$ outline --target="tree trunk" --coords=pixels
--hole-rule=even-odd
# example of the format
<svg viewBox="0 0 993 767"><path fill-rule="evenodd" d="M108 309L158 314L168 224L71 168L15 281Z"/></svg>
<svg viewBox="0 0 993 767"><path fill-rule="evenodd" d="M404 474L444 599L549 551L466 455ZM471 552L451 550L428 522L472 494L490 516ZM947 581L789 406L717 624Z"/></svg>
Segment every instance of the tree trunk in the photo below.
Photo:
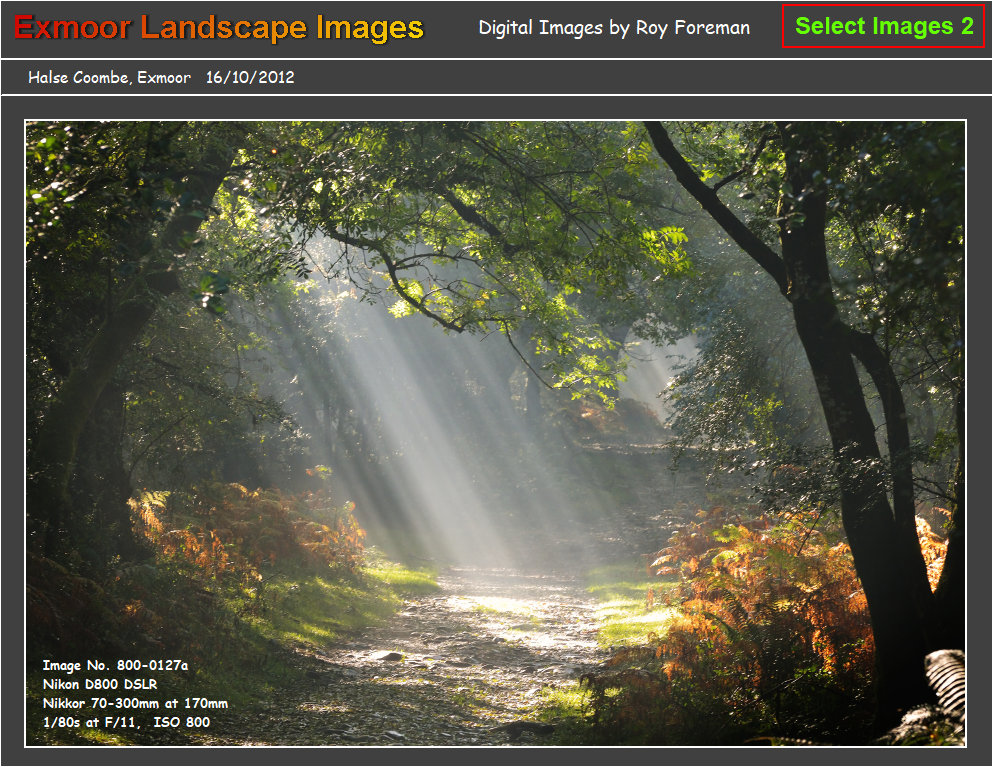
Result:
<svg viewBox="0 0 993 767"><path fill-rule="evenodd" d="M937 632L937 640L945 649L965 649L965 615L966 611L965 590L966 575L965 532L965 393L963 388L958 393L956 410L959 453L954 476L952 492L954 500L950 510L951 516L948 527L948 547L940 578L934 594L934 622Z"/></svg>
<svg viewBox="0 0 993 767"><path fill-rule="evenodd" d="M921 611L906 538L901 534L886 494L886 480L872 422L848 343L848 330L839 317L833 298L825 245L825 201L821 195L808 192L794 211L803 215L782 225L781 242L788 278L788 297L792 304L797 331L810 364L831 437L841 495L842 519L857 571L866 595L876 650L878 724L894 724L902 710L928 699L923 663L928 647L925 637L925 616ZM794 168L790 177L795 189L805 188L800 172ZM912 543L921 557L916 535Z"/></svg>
<svg viewBox="0 0 993 767"><path fill-rule="evenodd" d="M916 511L909 425L904 399L892 366L871 335L850 331L849 336L853 353L869 372L883 405L888 447L894 518L903 556L907 557L905 572L911 579L908 583L921 615L925 617L924 624L928 637L928 650L943 649L942 642L933 635L935 626L930 614L934 605L926 566L917 534Z"/></svg>
<svg viewBox="0 0 993 767"><path fill-rule="evenodd" d="M29 541L28 545L43 549L46 556L57 557L64 542L65 526L71 507L69 488L81 434L104 388L154 313L160 298L179 289L175 254L185 252L208 214L214 196L230 167L234 152L229 146L219 146L202 157L199 165L189 169L185 187L191 202L179 208L162 232L155 256L125 293L126 297L103 323L88 346L80 363L73 367L49 409L32 448L28 481L28 514L43 525L43 541Z"/></svg>
<svg viewBox="0 0 993 767"><path fill-rule="evenodd" d="M115 371L121 359L140 334L156 307L150 299L130 301L122 306L104 322L90 347L84 364L75 366L45 416L44 423L33 446L27 496L29 512L44 524L43 552L46 557L58 558L65 535L65 526L71 507L69 488L80 438L99 397Z"/></svg>
<svg viewBox="0 0 993 767"><path fill-rule="evenodd" d="M646 126L657 150L679 182L754 261L770 274L793 307L795 325L812 370L831 437L841 495L842 519L868 604L876 650L878 715L881 726L896 721L901 710L928 699L923 661L928 647L920 598L919 543L901 532L886 494L887 483L870 414L850 350L850 331L842 322L833 298L825 241L826 200L811 182L811 174L819 168L816 147L790 132L790 125L780 128L786 155L785 188L793 192L782 199L779 214L782 257L778 256L724 205L714 190L705 185L675 147L661 124L653 123ZM907 488L900 486L899 496L904 507ZM893 481L905 481L902 474Z"/></svg>
<svg viewBox="0 0 993 767"><path fill-rule="evenodd" d="M123 441L125 414L125 390L117 381L113 380L105 386L81 435L72 488L72 506L88 516L86 529L80 531L87 542L88 551L83 553L97 569L116 554L126 561L134 561L141 556L141 549L134 535L130 509L127 503L132 494L129 474L124 464Z"/></svg>

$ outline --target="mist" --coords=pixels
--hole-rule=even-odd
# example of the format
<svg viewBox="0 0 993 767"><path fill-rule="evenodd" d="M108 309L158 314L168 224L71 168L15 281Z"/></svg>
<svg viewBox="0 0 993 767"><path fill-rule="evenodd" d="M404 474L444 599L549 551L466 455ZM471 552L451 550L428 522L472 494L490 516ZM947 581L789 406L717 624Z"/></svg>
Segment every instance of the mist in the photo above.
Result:
<svg viewBox="0 0 993 767"><path fill-rule="evenodd" d="M300 285L293 311L272 311L271 368L269 394L279 399L306 438L306 465L331 468L329 483L336 500L355 503L355 516L369 532L369 542L412 560L545 570L572 569L617 557L616 542L625 536L624 519L634 504L661 511L668 498L648 492L647 486L673 487L670 456L663 448L665 408L659 395L693 344L661 349L641 341L618 392L622 405L613 411L539 382L504 336L446 332L420 314L398 318L389 313L391 299L380 295L364 299L346 283L316 279ZM650 553L662 540L645 540L644 553ZM629 486L631 479L647 487L634 494ZM631 443L638 443L638 456L628 456Z"/></svg>

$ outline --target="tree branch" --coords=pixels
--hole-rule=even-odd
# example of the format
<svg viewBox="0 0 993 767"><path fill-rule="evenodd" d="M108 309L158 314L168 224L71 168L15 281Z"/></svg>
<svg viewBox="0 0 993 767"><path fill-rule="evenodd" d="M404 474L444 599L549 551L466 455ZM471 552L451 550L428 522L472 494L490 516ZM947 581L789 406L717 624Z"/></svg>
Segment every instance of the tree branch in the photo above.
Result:
<svg viewBox="0 0 993 767"><path fill-rule="evenodd" d="M772 277L784 296L789 296L789 285L786 268L782 259L741 221L719 198L716 191L705 184L677 149L662 124L657 122L647 122L646 127L653 144L660 156L673 172L677 180L697 201L742 249Z"/></svg>
<svg viewBox="0 0 993 767"><path fill-rule="evenodd" d="M746 173L755 163L771 137L767 134L762 136L757 146L750 159L741 168L715 184L712 188L715 193L724 186L736 180Z"/></svg>
<svg viewBox="0 0 993 767"><path fill-rule="evenodd" d="M878 392L883 406L891 468L891 478L895 516L898 525L908 530L913 528L916 535L912 469L911 447L906 409L901 389L889 361L870 334L849 329L848 334L850 353L859 360L869 373Z"/></svg>
<svg viewBox="0 0 993 767"><path fill-rule="evenodd" d="M542 384L549 389L555 389L552 385L547 382L518 348L512 338L511 332L507 323L503 321L503 335L507 340L512 349L527 368L535 377Z"/></svg>

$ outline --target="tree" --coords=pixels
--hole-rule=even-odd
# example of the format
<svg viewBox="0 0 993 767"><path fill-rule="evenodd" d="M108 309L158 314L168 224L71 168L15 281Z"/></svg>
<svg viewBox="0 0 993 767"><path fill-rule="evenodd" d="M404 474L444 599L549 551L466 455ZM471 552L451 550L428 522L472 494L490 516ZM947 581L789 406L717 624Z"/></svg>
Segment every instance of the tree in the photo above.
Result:
<svg viewBox="0 0 993 767"><path fill-rule="evenodd" d="M219 131L205 137L203 127L186 133L183 124L114 125L101 123L76 126L44 124L29 125L27 152L28 186L28 303L39 322L30 324L29 351L50 388L49 404L29 434L28 504L45 552L52 555L65 545L65 525L70 515L70 484L82 435L123 358L154 313L160 299L179 290L177 271L208 214L213 197L231 164L232 152ZM83 291L94 288L98 301L81 299L71 277L73 269L83 272ZM75 343L59 345L60 327L76 334Z"/></svg>
<svg viewBox="0 0 993 767"><path fill-rule="evenodd" d="M942 209L937 184L962 189L961 140L939 129L885 131L876 125L782 123L763 127L738 169L709 187L678 149L663 124L646 125L653 145L679 182L703 208L770 277L791 306L794 323L812 371L832 443L843 521L869 607L876 648L880 720L891 720L899 710L927 699L922 658L937 642L931 631L935 607L915 530L913 477L910 468L910 442L902 393L890 358L879 345L870 318L844 314L838 298L838 272L829 258L828 231L833 219L859 210L860 221L851 216L856 234L861 223L900 212L913 221L900 248L905 260L920 259L913 277L926 279L912 293L921 304L929 300L928 292L961 281L962 209L953 201ZM778 253L719 198L719 189L743 183L747 197L759 193L771 214L765 230L779 241ZM889 461L883 461L856 361L866 367L884 410ZM898 285L891 283L885 299L889 306L907 306ZM916 173L917 186L901 177L898 190L892 171ZM937 150L921 165L922 138ZM938 248L934 261L917 248L924 244ZM964 604L954 617L956 625L964 625ZM878 194L880 185L888 190L888 200Z"/></svg>
<svg viewBox="0 0 993 767"><path fill-rule="evenodd" d="M386 124L34 123L27 130L29 362L28 507L31 546L60 557L71 546L68 527L91 504L115 510L101 516L127 537L126 480L120 435L126 390L152 367L171 386L180 380L187 389L214 385L202 376L172 368L152 344L128 359L156 314L189 292L208 313L222 315L234 285L273 280L289 269L302 276L312 267L351 281L361 294L374 297L386 288L396 296L395 315L418 311L453 332L503 332L514 344L526 322L533 348L520 350L523 361L538 359L563 386L595 389L612 385L615 342L569 298L584 289L625 294L628 283L681 269L678 229L646 225L645 208L612 193L621 186L637 192L637 169L646 159L635 138L595 124ZM132 444L135 451L152 450L168 425L150 423Z"/></svg>
<svg viewBox="0 0 993 767"><path fill-rule="evenodd" d="M526 322L532 347L559 386L582 388L610 387L614 343L595 320L584 314L577 296L588 291L597 299L635 298L634 286L687 268L680 245L684 238L679 228L662 225L645 202L643 168L650 159L637 134L597 124L527 123L390 123L302 125L294 141L279 148L284 165L299 169L265 200L267 214L294 223L302 241L324 273L347 279L368 295L392 291L397 317L419 311L450 332L504 332L513 343ZM340 246L330 250L322 241L325 236Z"/></svg>

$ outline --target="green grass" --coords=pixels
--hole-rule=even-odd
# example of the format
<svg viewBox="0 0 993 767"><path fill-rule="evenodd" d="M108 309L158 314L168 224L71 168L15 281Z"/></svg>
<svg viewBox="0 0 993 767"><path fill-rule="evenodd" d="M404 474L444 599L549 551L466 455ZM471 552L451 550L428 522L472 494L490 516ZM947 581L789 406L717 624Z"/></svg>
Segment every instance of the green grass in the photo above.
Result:
<svg viewBox="0 0 993 767"><path fill-rule="evenodd" d="M390 590L403 597L412 597L425 596L438 591L439 587L436 580L437 572L436 568L420 568L416 569L400 564L386 560L381 553L371 551L367 564L363 569L364 574L369 578L382 584Z"/></svg>
<svg viewBox="0 0 993 767"><path fill-rule="evenodd" d="M546 721L556 721L566 719L582 719L586 716L585 706L590 694L577 685L568 687L546 687L541 690L542 711L539 718Z"/></svg>
<svg viewBox="0 0 993 767"><path fill-rule="evenodd" d="M648 633L664 634L672 617L679 608L664 606L666 590L676 584L647 575L643 559L634 558L592 570L586 574L587 589L597 600L598 642L605 647L646 644ZM538 715L541 720L557 723L553 742L559 745L593 745L598 743L599 734L593 730L590 692L578 683L542 689ZM655 591L656 606L648 607L646 598L649 588Z"/></svg>
<svg viewBox="0 0 993 767"><path fill-rule="evenodd" d="M670 621L679 609L659 604L666 589L675 585L674 581L664 581L646 574L644 563L638 558L594 569L587 574L587 589L598 601L597 616L600 623L598 638L601 645L605 647L645 643L649 633L664 634ZM650 608L647 603L647 595L650 588L655 590L656 604Z"/></svg>
<svg viewBox="0 0 993 767"><path fill-rule="evenodd" d="M398 609L404 599L428 594L438 590L434 572L426 569L415 570L387 560L379 551L367 551L366 562L357 573L329 572L325 575L304 572L297 577L281 575L269 581L261 595L262 605L250 620L260 635L281 645L309 645L317 648L385 621Z"/></svg>
<svg viewBox="0 0 993 767"><path fill-rule="evenodd" d="M276 606L262 617L253 619L261 634L282 644L299 643L319 647L334 641L342 635L355 632L367 626L377 624L391 615L400 603L400 597L380 583L374 583L374 589L363 583L351 583L331 578L311 576L306 578L279 581L271 585L269 598Z"/></svg>

